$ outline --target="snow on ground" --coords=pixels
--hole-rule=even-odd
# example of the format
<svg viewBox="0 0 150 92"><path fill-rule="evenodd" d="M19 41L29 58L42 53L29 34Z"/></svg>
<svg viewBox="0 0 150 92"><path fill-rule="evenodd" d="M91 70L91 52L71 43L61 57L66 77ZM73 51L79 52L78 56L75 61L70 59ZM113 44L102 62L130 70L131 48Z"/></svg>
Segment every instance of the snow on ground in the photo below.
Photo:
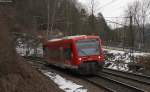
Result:
<svg viewBox="0 0 150 92"><path fill-rule="evenodd" d="M18 54L22 56L26 56L27 50L28 52L28 56L34 56L35 55L34 51L36 50L32 48L29 48L29 51L27 48L17 47L16 46L16 50ZM43 51L42 47L40 47L36 48L37 51L36 56L41 57L43 56Z"/></svg>
<svg viewBox="0 0 150 92"><path fill-rule="evenodd" d="M140 52L135 52L132 54L126 51L115 50L109 49L104 49L104 53L106 57L106 59L105 64L109 66L106 66L109 68L118 70L127 71L129 70L128 65L128 63L132 62L132 56L138 58L136 57L143 56L141 57L150 56L150 53Z"/></svg>
<svg viewBox="0 0 150 92"><path fill-rule="evenodd" d="M107 52L117 54L121 54L130 53L128 52L127 52L119 50L106 49L103 50L105 51L109 51ZM150 53L140 52L135 52L132 54L136 57L137 56L146 56L150 55Z"/></svg>
<svg viewBox="0 0 150 92"><path fill-rule="evenodd" d="M87 89L86 89L81 85L76 84L68 80L67 80L59 75L55 73L44 70L40 70L43 72L41 73L45 73L43 74L47 76L52 80L58 85L60 89L64 90L66 92L87 92Z"/></svg>

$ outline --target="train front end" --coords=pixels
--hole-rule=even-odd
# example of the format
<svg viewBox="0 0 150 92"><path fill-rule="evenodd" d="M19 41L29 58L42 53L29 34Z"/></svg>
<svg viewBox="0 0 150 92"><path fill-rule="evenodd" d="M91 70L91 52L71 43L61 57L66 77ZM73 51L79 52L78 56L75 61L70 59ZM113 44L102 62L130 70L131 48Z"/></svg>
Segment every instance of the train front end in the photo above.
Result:
<svg viewBox="0 0 150 92"><path fill-rule="evenodd" d="M91 38L81 39L76 41L76 45L77 57L76 64L78 64L78 70L80 74L95 74L99 72L103 68L104 62L104 57L101 46L101 42L99 38L95 37L97 38Z"/></svg>

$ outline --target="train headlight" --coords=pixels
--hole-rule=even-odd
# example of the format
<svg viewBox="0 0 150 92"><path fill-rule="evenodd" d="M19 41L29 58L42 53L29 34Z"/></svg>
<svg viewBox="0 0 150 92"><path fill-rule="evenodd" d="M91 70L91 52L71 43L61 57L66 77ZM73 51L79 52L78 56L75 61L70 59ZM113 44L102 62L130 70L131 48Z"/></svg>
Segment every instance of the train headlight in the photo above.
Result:
<svg viewBox="0 0 150 92"><path fill-rule="evenodd" d="M81 58L77 59L80 61L83 59Z"/></svg>
<svg viewBox="0 0 150 92"><path fill-rule="evenodd" d="M101 56L98 56L99 59L101 59Z"/></svg>

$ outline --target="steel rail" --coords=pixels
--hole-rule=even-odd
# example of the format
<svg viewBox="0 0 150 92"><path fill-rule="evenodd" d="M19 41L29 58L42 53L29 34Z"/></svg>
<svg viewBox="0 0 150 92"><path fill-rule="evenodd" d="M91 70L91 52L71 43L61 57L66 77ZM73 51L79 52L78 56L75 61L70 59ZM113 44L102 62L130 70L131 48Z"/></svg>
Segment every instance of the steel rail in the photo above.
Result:
<svg viewBox="0 0 150 92"><path fill-rule="evenodd" d="M107 92L116 92L116 91L112 89L102 85L98 84L87 78L83 77L79 77L81 80L86 81L97 87L102 88L102 90L105 90ZM46 63L41 62L43 63L39 62L44 60L40 59L42 60L33 58L29 57L31 58L26 58L26 60L30 60L28 61L32 62L44 65ZM61 70L61 72L62 72L62 71ZM64 72L63 71L63 73L64 73ZM66 75L66 72L65 73Z"/></svg>
<svg viewBox="0 0 150 92"><path fill-rule="evenodd" d="M102 72L100 73L101 75L99 76L103 75L108 77L108 75L111 79L120 81L120 82L128 84L130 86L131 85L137 88L141 89L146 92L150 90L150 85L144 82L139 80L135 80L131 78L131 79L122 75L122 76L116 74L108 73L110 72L106 73L108 72Z"/></svg>
<svg viewBox="0 0 150 92"><path fill-rule="evenodd" d="M119 82L121 81L114 80L105 76L102 76L96 75L96 77L106 79L104 80L110 81L110 84L112 82L117 84L118 85L128 88L135 91L132 92L147 92L147 91L140 89L134 86L129 85L125 83ZM95 82L92 80L88 78L83 78L82 76L82 79L98 87L102 88L107 91L110 92L117 92L117 91L107 86L108 85L105 86L101 84L101 86L99 83ZM43 64L44 65L43 61L42 63L40 62L45 60L32 58L26 58L29 60L33 60L31 62L40 63L38 64ZM38 61L39 62L37 62L37 61Z"/></svg>
<svg viewBox="0 0 150 92"><path fill-rule="evenodd" d="M129 73L130 74L139 76L144 77L150 79L150 76L146 75L142 75L140 74L134 73L123 71L113 69L107 68L102 68L105 70L109 70L121 72L125 73Z"/></svg>
<svg viewBox="0 0 150 92"><path fill-rule="evenodd" d="M107 86L102 85L95 82L94 81L87 78L81 78L81 79L86 81L98 87L102 88L107 91L110 92L117 92L117 91L107 87Z"/></svg>
<svg viewBox="0 0 150 92"><path fill-rule="evenodd" d="M109 76L109 78L105 76L101 75L102 76L96 75L96 76L110 81L118 84L128 88L134 90L133 92L149 92L144 90L131 85L121 82L117 80L111 79Z"/></svg>
<svg viewBox="0 0 150 92"><path fill-rule="evenodd" d="M108 74L122 78L132 80L143 84L150 85L150 81L149 83L150 80L148 81L139 80L139 77L138 79L134 77L130 77L130 75L126 74L112 73L114 72L106 71L101 71L104 73ZM136 77L138 77L137 75Z"/></svg>
<svg viewBox="0 0 150 92"><path fill-rule="evenodd" d="M137 80L141 81L142 83L142 81L146 83L146 84L150 84L150 76L137 74L136 73L132 73L123 71L113 70L115 69L104 68L103 71L107 72L108 71L112 73L112 72L119 73L126 75L128 74L129 76L127 77L132 76L134 76L134 80ZM132 78L133 80L133 77ZM135 78L136 78L137 79L135 79ZM139 80L140 79L142 80Z"/></svg>

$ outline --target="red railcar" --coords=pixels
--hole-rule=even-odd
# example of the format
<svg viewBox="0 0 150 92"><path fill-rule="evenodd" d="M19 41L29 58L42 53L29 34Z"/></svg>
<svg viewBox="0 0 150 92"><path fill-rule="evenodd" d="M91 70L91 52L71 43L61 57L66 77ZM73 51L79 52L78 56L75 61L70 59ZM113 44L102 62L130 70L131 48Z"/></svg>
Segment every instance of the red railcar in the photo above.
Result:
<svg viewBox="0 0 150 92"><path fill-rule="evenodd" d="M48 63L57 65L58 66L65 68L69 68L78 70L80 74L94 74L98 72L98 71L102 69L104 63L104 59L103 52L101 46L101 41L99 37L97 36L90 36L82 35L80 36L70 36L59 39L55 39L47 41L43 46L44 52L44 57L46 57L48 62Z"/></svg>

